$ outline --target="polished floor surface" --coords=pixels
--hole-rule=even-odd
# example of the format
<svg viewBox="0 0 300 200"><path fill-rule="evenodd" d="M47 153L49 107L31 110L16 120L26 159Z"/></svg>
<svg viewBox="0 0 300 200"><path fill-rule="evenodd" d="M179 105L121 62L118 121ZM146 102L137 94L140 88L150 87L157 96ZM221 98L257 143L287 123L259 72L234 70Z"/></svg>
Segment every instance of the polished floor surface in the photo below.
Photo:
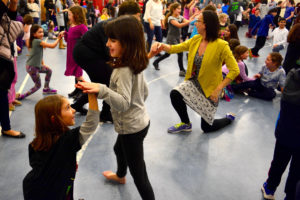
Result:
<svg viewBox="0 0 300 200"><path fill-rule="evenodd" d="M280 92L272 102L265 101L244 96L236 95L232 101L228 102L222 100L219 105L216 118L224 116L228 112L233 112L237 114L235 122L231 125L214 133L204 134L200 127L200 117L190 109L188 110L193 126L192 132L188 133L168 134L166 128L179 122L179 118L171 105L169 94L172 88L182 82L183 78L178 76L179 71L177 61L177 55L173 55L160 63L160 71L156 71L152 65L153 58L144 73L149 86L149 95L146 104L151 120L151 125L147 136L144 142L144 151L148 174L157 200L214 200L218 199L227 200L262 200L260 188L266 179L272 158L275 143L274 130L276 120L279 110ZM111 200L136 200L140 198L129 172L127 176L127 183L123 185L114 184L105 180L101 173L105 170L116 170L116 162L113 147L117 135L112 124L101 124L89 142L85 151L79 154L79 168L76 176L74 193L75 199L96 200L100 199ZM24 104L11 114L11 124L13 129L21 130L27 134L26 138L21 140L0 137L0 200L22 200L22 180L30 168L28 160L28 144L32 141L34 134L34 116L33 109L36 102L43 97L41 89L21 102ZM72 90L74 83L74 78L64 76L66 61L66 50L55 49L44 50L44 60L53 70L50 86L58 90L59 94L66 96ZM271 50L269 39L265 47L261 50L259 58L245 61L249 69L249 75L251 76L258 72L263 65L267 55ZM18 82L15 89L18 91L27 74L25 70L26 50L18 57ZM284 189L287 173L286 171L276 192L276 199L285 199ZM241 44L253 48L255 40L243 37L247 27L243 27L240 31ZM30 77L25 85L23 91L27 90L34 85ZM85 118L76 114L76 122L78 127ZM184 55L184 62L186 67L187 60ZM43 84L45 75L41 75ZM286 55L284 50L281 55Z"/></svg>

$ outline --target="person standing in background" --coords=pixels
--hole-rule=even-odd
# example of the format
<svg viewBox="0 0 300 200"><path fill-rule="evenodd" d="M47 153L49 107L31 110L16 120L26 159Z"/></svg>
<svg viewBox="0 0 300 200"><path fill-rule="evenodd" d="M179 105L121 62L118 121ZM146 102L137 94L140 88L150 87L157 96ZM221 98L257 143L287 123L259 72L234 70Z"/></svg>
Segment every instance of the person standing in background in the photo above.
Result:
<svg viewBox="0 0 300 200"><path fill-rule="evenodd" d="M35 0L28 0L28 1L27 5L30 10L30 13L29 14L33 17L34 23L34 24L38 24L39 22L39 16L40 8L38 4L33 1Z"/></svg>

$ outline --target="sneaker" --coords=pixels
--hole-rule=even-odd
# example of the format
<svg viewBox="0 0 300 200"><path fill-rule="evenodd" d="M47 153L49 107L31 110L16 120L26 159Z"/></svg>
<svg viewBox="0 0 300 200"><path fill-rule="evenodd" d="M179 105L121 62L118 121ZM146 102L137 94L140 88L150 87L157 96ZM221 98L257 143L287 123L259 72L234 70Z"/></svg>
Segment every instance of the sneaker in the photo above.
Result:
<svg viewBox="0 0 300 200"><path fill-rule="evenodd" d="M263 193L263 197L266 199L271 200L275 199L274 195L275 191L273 191L269 190L267 186L267 182L265 182L262 187L261 189Z"/></svg>
<svg viewBox="0 0 300 200"><path fill-rule="evenodd" d="M43 90L43 94L57 94L57 90L49 88L44 88Z"/></svg>
<svg viewBox="0 0 300 200"><path fill-rule="evenodd" d="M230 112L226 114L226 118L231 120L232 121L236 120L235 119L235 116L237 116L233 113Z"/></svg>
<svg viewBox="0 0 300 200"><path fill-rule="evenodd" d="M253 55L251 49L248 49L249 53L249 58L252 58Z"/></svg>
<svg viewBox="0 0 300 200"><path fill-rule="evenodd" d="M185 70L180 70L179 75L179 76L184 77L185 77L186 74Z"/></svg>
<svg viewBox="0 0 300 200"><path fill-rule="evenodd" d="M187 124L182 122L180 123L179 123L169 128L168 129L168 133L177 133L182 131L187 132L191 132L192 130L192 125L191 123Z"/></svg>

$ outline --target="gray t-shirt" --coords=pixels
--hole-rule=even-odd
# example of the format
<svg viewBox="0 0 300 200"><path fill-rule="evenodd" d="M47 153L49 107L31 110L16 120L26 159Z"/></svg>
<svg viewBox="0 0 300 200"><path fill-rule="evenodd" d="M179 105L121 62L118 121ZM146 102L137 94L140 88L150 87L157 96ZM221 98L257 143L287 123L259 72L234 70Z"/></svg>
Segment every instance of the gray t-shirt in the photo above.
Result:
<svg viewBox="0 0 300 200"><path fill-rule="evenodd" d="M175 20L179 23L182 23L184 19L181 15L178 18L171 16L168 17L168 26L167 43L170 44L179 44L180 42L181 28L179 28L170 23L171 20Z"/></svg>
<svg viewBox="0 0 300 200"><path fill-rule="evenodd" d="M41 65L43 57L43 47L39 44L43 41L40 39L34 39L32 42L32 47L29 54L29 57L26 63L27 66L41 67Z"/></svg>
<svg viewBox="0 0 300 200"><path fill-rule="evenodd" d="M284 87L285 79L286 79L286 75L284 69L281 67L280 67L276 70L273 72L272 72L265 66L263 66L261 71L258 73L261 74L261 78L260 80L262 85L268 88L271 88L276 89L278 85L278 83L280 87Z"/></svg>

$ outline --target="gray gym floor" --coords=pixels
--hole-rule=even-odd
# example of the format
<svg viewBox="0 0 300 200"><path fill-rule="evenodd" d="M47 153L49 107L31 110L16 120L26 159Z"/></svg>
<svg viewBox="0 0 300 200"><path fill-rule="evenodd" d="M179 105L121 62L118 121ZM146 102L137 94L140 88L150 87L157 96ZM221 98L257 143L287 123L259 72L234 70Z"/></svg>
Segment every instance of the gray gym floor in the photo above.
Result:
<svg viewBox="0 0 300 200"><path fill-rule="evenodd" d="M149 86L149 95L146 104L151 120L151 125L147 136L144 142L144 152L148 175L157 199L170 200L214 200L218 199L231 200L263 200L260 189L266 179L272 158L275 142L274 132L275 124L279 110L280 92L272 103L246 96L237 95L229 102L221 100L217 111L216 118L222 117L228 112L233 112L237 114L235 122L231 125L214 133L204 134L200 127L200 117L188 107L190 119L193 125L193 131L189 133L168 134L166 128L180 121L170 102L169 91L185 79L178 76L179 71L176 53L160 63L160 71L156 71L152 65L153 58L144 73ZM102 171L107 170L116 171L116 161L113 148L117 135L112 124L101 124L89 142L85 151L79 154L79 168L76 176L74 193L75 199L95 200L99 199L112 200L136 200L140 198L129 171L126 185L120 185L108 182L102 175ZM14 130L22 130L26 135L25 139L12 139L0 136L0 200L23 200L22 189L22 181L24 177L30 170L28 159L28 144L32 141L34 133L34 104L43 97L41 89L21 102L24 104L11 114L11 125ZM66 61L66 50L54 49L44 49L44 60L53 70L50 86L58 90L58 94L66 95L73 90L74 78L64 76ZM270 45L272 41L268 40L265 47L260 51L260 58L245 61L248 67L250 77L258 72L264 64L265 58L271 50ZM18 82L16 86L17 92L26 76L25 65L27 51L26 48L18 58ZM239 30L241 44L253 48L255 40L244 37L246 26ZM286 171L276 192L276 199L285 199L284 189L287 173ZM30 77L23 89L23 93L34 85ZM79 114L75 116L77 127L81 124L85 117ZM187 63L186 56L184 57L185 68ZM41 75L43 84L45 75ZM280 53L285 56L285 50Z"/></svg>

